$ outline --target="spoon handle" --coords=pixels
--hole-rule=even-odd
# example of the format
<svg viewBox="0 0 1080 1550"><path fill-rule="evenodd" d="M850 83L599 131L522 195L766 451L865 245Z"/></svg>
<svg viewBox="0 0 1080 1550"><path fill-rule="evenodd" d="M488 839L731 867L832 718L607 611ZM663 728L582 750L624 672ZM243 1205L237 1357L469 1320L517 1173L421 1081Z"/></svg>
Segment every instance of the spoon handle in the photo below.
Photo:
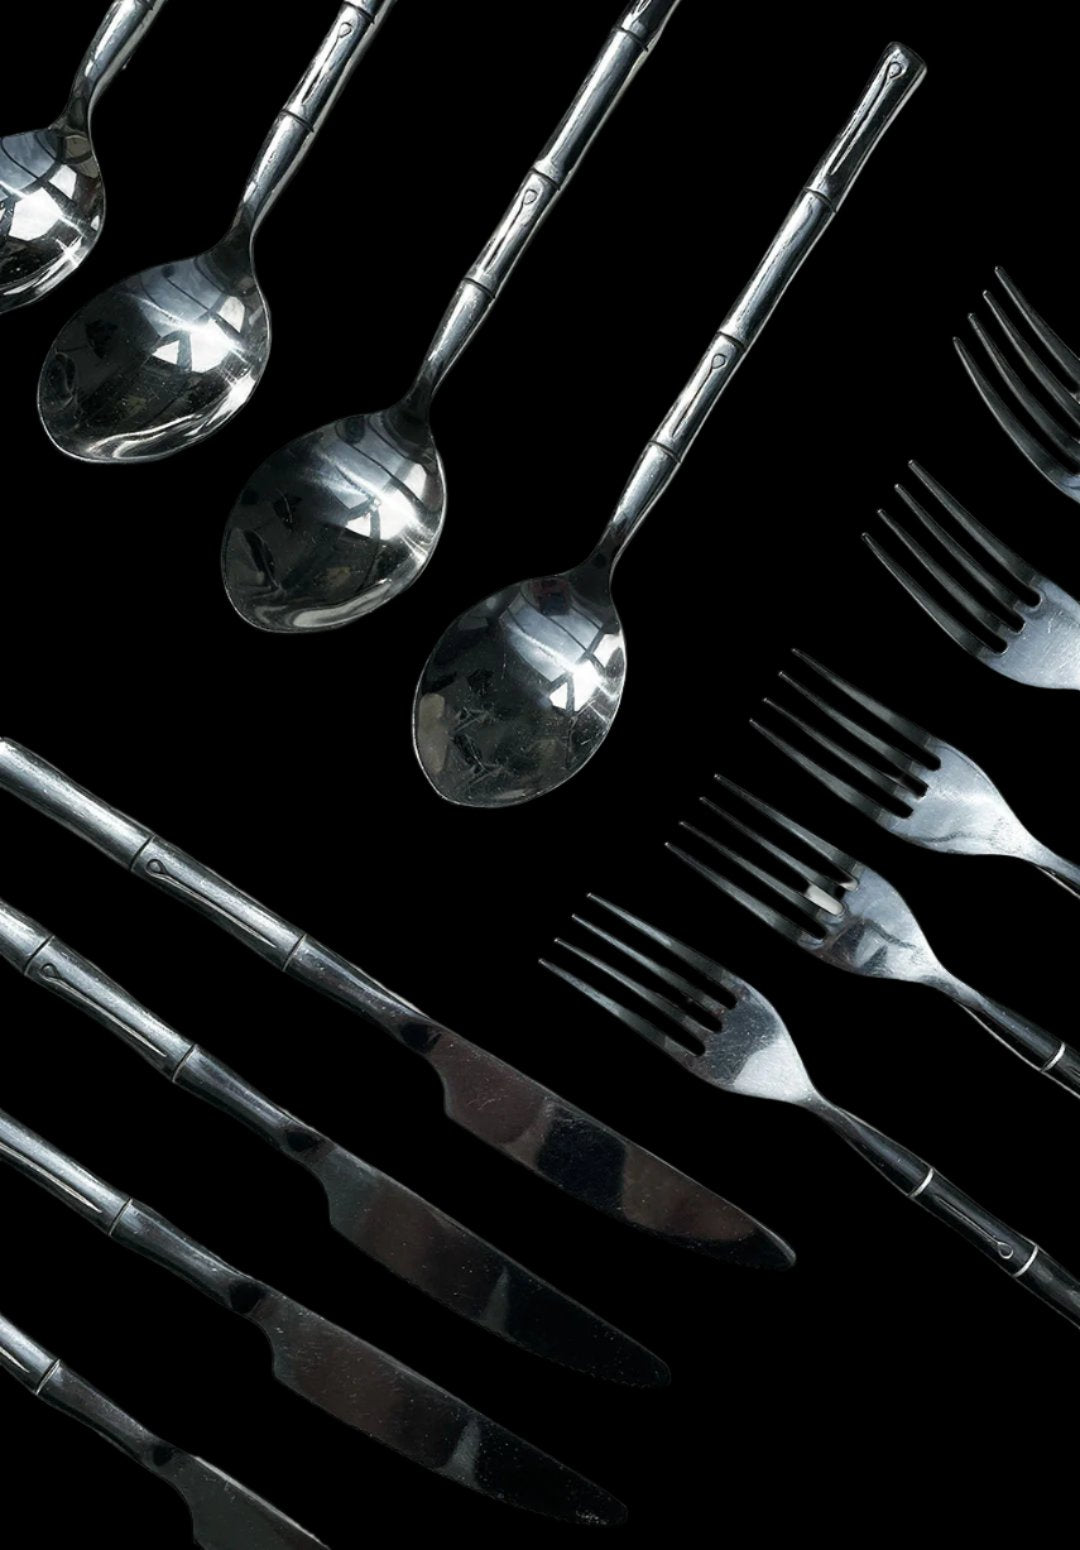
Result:
<svg viewBox="0 0 1080 1550"><path fill-rule="evenodd" d="M760 333L792 279L832 219L865 162L927 72L919 56L899 43L887 47L854 113L811 176L745 288L725 318L685 388L646 447L625 488L596 552L612 565L670 481L740 363Z"/></svg>
<svg viewBox="0 0 1080 1550"><path fill-rule="evenodd" d="M816 1110L865 1160L912 1201L954 1229L1013 1278L1075 1324L1080 1325L1080 1282L1042 1250L1034 1241L1017 1232L972 1199L921 1158L848 1112L830 1104Z"/></svg>
<svg viewBox="0 0 1080 1550"><path fill-rule="evenodd" d="M413 408L423 412L445 375L474 336L504 284L623 93L676 8L680 0L636 0L624 10L560 124L525 177L492 236L458 288L431 343L409 398Z"/></svg>
<svg viewBox="0 0 1080 1550"><path fill-rule="evenodd" d="M97 99L126 63L132 52L164 5L166 0L114 0L84 56L73 84L64 117L71 127L85 129Z"/></svg>
<svg viewBox="0 0 1080 1550"><path fill-rule="evenodd" d="M342 90L372 41L377 22L389 11L395 0L359 0L354 4L344 4L298 86L275 121L254 163L233 227L251 237L300 164Z"/></svg>

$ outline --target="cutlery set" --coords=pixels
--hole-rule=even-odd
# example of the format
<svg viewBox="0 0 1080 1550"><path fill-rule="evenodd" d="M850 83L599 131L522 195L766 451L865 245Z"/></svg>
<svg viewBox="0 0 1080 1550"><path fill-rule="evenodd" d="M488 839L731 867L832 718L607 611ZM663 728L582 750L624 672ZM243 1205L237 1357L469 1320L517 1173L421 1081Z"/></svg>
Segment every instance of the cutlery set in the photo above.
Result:
<svg viewBox="0 0 1080 1550"><path fill-rule="evenodd" d="M892 44L664 419L648 441L592 551L574 568L510 585L466 609L440 636L420 676L413 705L413 750L431 788L454 805L514 807L559 788L595 756L611 728L625 688L626 645L611 582L623 550L673 479L731 378L926 70L912 50ZM429 564L446 522L446 476L429 420L435 395L676 10L679 0L628 3L572 103L451 299L412 383L390 408L353 414L288 441L250 476L228 515L222 549L223 586L237 615L262 631L295 635L341 628L407 591ZM12 739L0 737L0 787L219 928L288 976L346 1006L435 1068L447 1118L580 1203L661 1241L736 1267L786 1269L795 1259L785 1240L745 1211L387 989L353 963ZM101 291L59 330L40 373L38 415L56 449L87 464L142 463L172 457L225 427L252 397L270 358L270 313L254 270L253 239L367 50L394 0L345 3L260 149L229 230L206 253L154 267ZM319 1180L333 1228L370 1259L460 1317L533 1355L600 1379L651 1389L669 1380L664 1360L422 1197L279 1105L14 906L0 901L0 955L20 974L102 1025L175 1086L227 1112ZM268 1337L274 1377L324 1411L438 1475L503 1502L580 1524L618 1523L626 1511L613 1496L382 1350L229 1263L2 1112L0 1158L113 1239L171 1271ZM1030 1239L1006 1226L913 1153L816 1091L782 1018L762 994L707 955L593 894L544 968L715 1088L792 1104L820 1118L899 1191L953 1228L1049 1305L1080 1324L1080 1284ZM793 944L852 974L919 983L948 997L1034 1070L1080 1095L1080 1051L961 980L941 963L905 901L883 875L720 775L671 852L685 867ZM1036 840L974 760L798 650L753 726L780 754L865 818L927 850L1023 859L1080 896L1080 867ZM1020 683L1080 689L1080 604L1008 548L920 465L910 463L912 480L866 540L873 553L947 635L980 661ZM165 0L115 0L87 51L64 112L45 129L0 139L0 313L43 298L87 259L102 232L106 197L90 134L93 107L163 8ZM1001 270L957 355L996 422L1058 490L1080 499L1080 361ZM321 1542L212 1465L163 1442L0 1316L0 1365L43 1400L87 1424L180 1491L207 1550L285 1550Z"/></svg>

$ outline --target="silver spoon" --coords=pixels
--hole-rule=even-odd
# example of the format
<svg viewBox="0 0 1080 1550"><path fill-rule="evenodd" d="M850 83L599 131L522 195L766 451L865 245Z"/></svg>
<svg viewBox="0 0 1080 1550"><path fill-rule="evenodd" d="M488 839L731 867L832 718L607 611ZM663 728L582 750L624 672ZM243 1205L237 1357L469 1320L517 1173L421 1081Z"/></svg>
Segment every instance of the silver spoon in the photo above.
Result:
<svg viewBox="0 0 1080 1550"><path fill-rule="evenodd" d="M622 697L626 663L623 630L611 596L612 573L623 550L672 479L715 404L792 279L850 189L863 164L925 74L925 64L910 50L896 43L886 50L852 117L817 168L678 399L643 452L598 543L584 562L570 571L523 581L485 598L462 614L441 636L424 667L414 701L414 747L423 770L438 794L455 803L478 808L524 803L563 784L593 756L610 729Z"/></svg>
<svg viewBox="0 0 1080 1550"><path fill-rule="evenodd" d="M105 221L105 190L90 135L91 113L99 97L131 55L166 0L114 0L84 56L63 113L45 128L0 138L0 314L37 300L70 276L94 248Z"/></svg>
<svg viewBox="0 0 1080 1550"><path fill-rule="evenodd" d="M80 460L98 462L144 461L164 458L208 437L234 416L248 400L266 368L271 342L270 314L256 278L252 248L257 229L307 151L344 84L366 50L378 20L394 0L367 0L342 6L317 55L271 129L252 170L239 208L225 236L207 252L186 260L150 268L107 289L73 315L54 342L41 372L37 407L46 432L60 450Z"/></svg>
<svg viewBox="0 0 1080 1550"><path fill-rule="evenodd" d="M445 375L474 336L513 269L680 0L635 0L623 13L557 130L527 175L486 247L455 293L408 393L391 408L325 425L275 451L255 472L235 504L226 525L222 555L224 584L232 604L246 621L269 632L305 632L338 627L373 611L410 587L427 564L442 530L447 505L443 468L430 427L430 405Z"/></svg>

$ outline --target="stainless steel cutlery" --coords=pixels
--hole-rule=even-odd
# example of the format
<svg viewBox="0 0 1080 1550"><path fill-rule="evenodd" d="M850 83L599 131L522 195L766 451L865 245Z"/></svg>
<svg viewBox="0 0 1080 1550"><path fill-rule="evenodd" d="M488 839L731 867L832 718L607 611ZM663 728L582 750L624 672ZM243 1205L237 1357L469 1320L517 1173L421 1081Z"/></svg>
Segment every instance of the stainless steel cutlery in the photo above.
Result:
<svg viewBox="0 0 1080 1550"><path fill-rule="evenodd" d="M723 1260L750 1265L787 1266L795 1257L783 1241L744 1212L499 1059L436 1022L215 873L76 784L58 770L9 739L0 739L0 789L8 790L90 842L134 874L188 904L284 972L360 1013L433 1066L442 1081L446 1114L472 1134L581 1201L637 1229Z"/></svg>
<svg viewBox="0 0 1080 1550"><path fill-rule="evenodd" d="M113 1444L129 1458L173 1487L183 1498L191 1516L195 1542L203 1550L327 1550L323 1542L221 1470L155 1435L6 1319L0 1316L0 1366L34 1395L62 1413L76 1419Z"/></svg>
<svg viewBox="0 0 1080 1550"><path fill-rule="evenodd" d="M888 831L927 849L954 854L1007 855L1033 864L1080 897L1080 866L1061 857L1033 837L1017 817L990 777L967 755L881 703L799 650L793 655L809 671L817 689L786 672L779 674L791 703L798 706L801 715L774 698L764 702L770 720L752 723L768 740L833 793ZM826 764L790 740L792 730L829 758ZM827 700L819 690L832 691Z"/></svg>
<svg viewBox="0 0 1080 1550"><path fill-rule="evenodd" d="M583 964L605 984L613 983L632 997L630 1006L554 962L544 961L545 967L667 1054L691 1074L726 1092L793 1104L822 1120L900 1192L954 1229L1013 1278L1075 1324L1080 1324L1080 1282L1032 1241L985 1210L923 1159L822 1095L813 1085L790 1033L774 1007L758 991L720 965L643 920L594 895L589 900L607 912L608 930L586 917L574 915L574 922L614 957L621 968L566 940L555 944ZM693 981L615 935L611 916L655 944L691 970Z"/></svg>
<svg viewBox="0 0 1080 1550"><path fill-rule="evenodd" d="M427 1469L468 1488L514 1506L579 1523L621 1522L626 1511L614 1497L384 1352L267 1285L242 1274L153 1211L109 1185L6 1114L0 1113L0 1157L109 1237L176 1274L220 1306L262 1329L273 1351L273 1373L279 1382L322 1410Z"/></svg>
<svg viewBox="0 0 1080 1550"><path fill-rule="evenodd" d="M871 551L939 626L967 652L997 672L1024 684L1049 688L1080 688L1080 604L998 539L914 461L908 466L942 515L935 516L901 485L895 486L915 535L884 511L878 513L905 555L903 563L871 533L863 535ZM942 523L947 518L964 534L964 542Z"/></svg>
<svg viewBox="0 0 1080 1550"><path fill-rule="evenodd" d="M1080 359L1027 301L1000 266L994 271L1004 302L990 290L983 291L983 301L992 322L988 329L974 312L967 319L977 347L973 351L958 337L953 344L972 382L999 425L1031 463L1061 492L1080 501Z"/></svg>
<svg viewBox="0 0 1080 1550"><path fill-rule="evenodd" d="M719 775L714 778L735 804L753 814L751 821L739 817L706 798L700 799L714 824L718 819L732 841L728 845L686 821L680 826L717 865L670 843L667 848L681 861L793 943L832 965L869 978L898 980L925 985L951 998L1013 1053L1075 1095L1080 1095L1080 1052L967 984L941 965L906 902L886 878ZM762 832L764 828L783 836L784 845Z"/></svg>
<svg viewBox="0 0 1080 1550"><path fill-rule="evenodd" d="M238 211L223 238L204 254L147 269L103 291L74 314L55 339L42 369L38 391L38 412L49 437L62 452L89 462L138 462L166 457L204 439L227 423L249 399L265 371L271 344L270 314L254 272L253 243L260 224L301 162L341 90L370 44L376 24L389 10L394 0L364 0L342 5L315 58L274 123L250 173Z"/></svg>
<svg viewBox="0 0 1080 1550"><path fill-rule="evenodd" d="M99 238L105 219L105 188L91 136L91 118L98 99L128 60L166 0L113 0L81 63L63 112L45 128L0 137L0 314L37 300L68 278L87 258Z"/></svg>
<svg viewBox="0 0 1080 1550"><path fill-rule="evenodd" d="M232 604L249 623L274 632L305 632L338 627L373 611L409 588L427 564L443 529L446 510L445 474L429 422L432 401L447 372L476 334L512 272L680 0L637 0L627 5L559 127L521 184L493 235L455 293L407 394L388 409L350 416L295 439L269 457L250 478L227 520L222 553L223 581Z"/></svg>
<svg viewBox="0 0 1080 1550"><path fill-rule="evenodd" d="M659 1358L587 1309L555 1289L409 1189L297 1119L192 1041L182 1036L113 981L31 919L0 900L0 955L24 976L100 1022L181 1090L195 1094L242 1121L272 1146L307 1169L323 1185L333 1227L362 1252L454 1312L525 1349L576 1369L617 1381L646 1385L666 1382L669 1373Z"/></svg>
<svg viewBox="0 0 1080 1550"><path fill-rule="evenodd" d="M887 48L850 120L825 154L671 410L649 440L596 546L578 567L514 584L473 604L441 634L422 672L414 700L413 733L415 753L432 787L448 801L471 807L503 807L527 802L561 786L595 755L611 728L622 697L626 670L625 635L610 592L614 569L626 545L667 488L713 408L799 268L834 217L865 162L925 74L922 59L900 44Z"/></svg>

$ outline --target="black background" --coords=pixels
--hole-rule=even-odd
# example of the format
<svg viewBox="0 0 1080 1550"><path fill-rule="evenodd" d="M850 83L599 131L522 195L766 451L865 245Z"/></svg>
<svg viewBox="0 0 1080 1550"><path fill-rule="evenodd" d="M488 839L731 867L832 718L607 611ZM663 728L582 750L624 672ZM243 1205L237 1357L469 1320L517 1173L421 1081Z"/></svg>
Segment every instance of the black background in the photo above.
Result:
<svg viewBox="0 0 1080 1550"><path fill-rule="evenodd" d="M885 836L786 766L746 725L792 644L802 645L984 762L1043 839L1080 856L1072 767L1076 704L995 676L948 643L872 560L858 535L913 455L1066 589L1080 591L1077 513L1008 446L966 384L949 344L999 262L1073 339L1078 337L1071 219L1075 36L1050 8L1026 7L1008 31L967 25L968 8L766 11L687 0L439 399L435 420L452 492L448 530L428 574L392 609L311 640L261 636L233 616L218 581L220 527L246 472L291 434L400 395L448 298L560 115L614 19L615 0L553 8L402 0L259 239L259 270L276 326L272 363L248 411L210 443L166 463L121 469L78 466L51 450L34 416L34 382L47 343L73 308L122 274L208 246L227 225L252 156L333 11L173 0L101 107L95 134L111 206L100 248L65 288L2 323L4 733L16 737L441 1017L739 1202L792 1240L800 1263L789 1275L739 1273L665 1249L579 1207L443 1121L435 1080L387 1039L291 982L10 798L0 808L3 893L305 1119L410 1184L665 1355L675 1375L667 1393L625 1394L544 1366L454 1319L367 1262L329 1230L319 1187L229 1120L171 1089L104 1032L13 975L3 979L3 1106L248 1270L383 1345L619 1494L641 1544L729 1527L776 1533L821 1520L865 1534L960 1521L967 1532L1023 1524L1071 1443L1042 1434L1039 1420L1080 1378L1080 1336L800 1115L713 1094L542 974L534 962L590 887L639 909L717 955L778 1002L824 1091L898 1136L1065 1263L1080 1267L1076 1107L929 992L844 977L789 949L667 858L661 846L719 766L880 868L901 887L951 968L1073 1039L1077 904L1036 872L1002 860L938 858ZM452 809L433 795L412 758L411 690L434 637L465 604L509 580L574 562L591 544L630 468L893 34L924 53L931 68L620 570L618 589L633 669L610 743L579 778L540 804L498 814ZM121 1251L8 1170L0 1176L4 1312L150 1425L260 1489L336 1547L390 1527L541 1544L573 1532L472 1497L351 1434L270 1381L263 1339L157 1268ZM51 1460L56 1479L24 1544L187 1545L183 1505L95 1439L7 1384L0 1398L4 1473L14 1481ZM4 12L2 127L27 129L56 111L98 5Z"/></svg>

